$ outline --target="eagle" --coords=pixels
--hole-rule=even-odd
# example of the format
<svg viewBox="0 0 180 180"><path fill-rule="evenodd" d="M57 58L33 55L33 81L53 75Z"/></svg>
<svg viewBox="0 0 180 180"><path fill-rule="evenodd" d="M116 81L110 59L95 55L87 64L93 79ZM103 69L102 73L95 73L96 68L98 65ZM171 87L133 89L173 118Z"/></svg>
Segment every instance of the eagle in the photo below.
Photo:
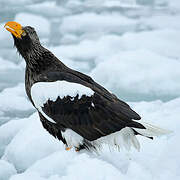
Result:
<svg viewBox="0 0 180 180"><path fill-rule="evenodd" d="M114 147L130 149L131 146L139 150L140 148L140 144L136 136L138 135L153 139L154 136L158 136L169 133L168 131L142 121L140 116L126 103L119 99L113 94L97 83L89 76L68 67L64 64L51 52L42 46L38 36L34 28L30 26L23 26L15 21L10 21L5 24L4 28L11 33L14 40L14 44L20 54L24 59L26 63L25 76L25 87L27 95L32 104L36 109L39 115L40 120L44 128L52 135L57 138L65 144L65 149L68 150L72 148L76 151L79 151L83 149L90 150L96 150L104 144Z"/></svg>

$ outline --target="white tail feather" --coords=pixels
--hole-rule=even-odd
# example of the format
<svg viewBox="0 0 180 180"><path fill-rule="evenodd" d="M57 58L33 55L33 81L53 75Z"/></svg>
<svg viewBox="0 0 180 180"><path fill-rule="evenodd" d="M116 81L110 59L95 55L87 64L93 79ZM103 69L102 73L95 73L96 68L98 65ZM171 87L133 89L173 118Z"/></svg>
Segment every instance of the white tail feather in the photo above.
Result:
<svg viewBox="0 0 180 180"><path fill-rule="evenodd" d="M138 122L143 125L146 129L134 128L133 129L139 133L145 136L150 137L156 136L160 136L168 134L169 134L173 131L166 130L161 128L145 122L141 121Z"/></svg>
<svg viewBox="0 0 180 180"><path fill-rule="evenodd" d="M124 147L128 150L130 150L132 146L139 151L140 149L140 144L134 133L133 129L142 135L148 137L158 136L165 135L171 133L171 131L166 130L150 124L142 121L138 121L139 123L143 125L146 129L134 128L126 127L119 131L106 136L104 136L98 139L93 141L89 141L89 143L96 147L101 147L101 144L106 144L110 146L108 147L117 147L119 148ZM83 143L83 137L82 137L73 131L69 129L62 133L63 136L66 140L68 144L68 146L73 146L78 147L78 145Z"/></svg>
<svg viewBox="0 0 180 180"><path fill-rule="evenodd" d="M111 134L100 138L94 141L93 144L94 145L96 146L96 144L107 144L111 147L113 147L115 145L120 148L125 147L125 149L130 150L132 146L138 150L138 151L140 150L140 146L139 142L136 137L133 130L131 128L127 127L125 128L122 129L122 130Z"/></svg>

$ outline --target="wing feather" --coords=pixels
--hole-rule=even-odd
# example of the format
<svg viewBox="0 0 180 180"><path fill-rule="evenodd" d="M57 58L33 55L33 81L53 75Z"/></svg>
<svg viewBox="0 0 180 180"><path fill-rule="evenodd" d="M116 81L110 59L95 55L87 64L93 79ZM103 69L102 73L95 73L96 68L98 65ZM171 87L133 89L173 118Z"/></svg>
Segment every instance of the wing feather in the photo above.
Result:
<svg viewBox="0 0 180 180"><path fill-rule="evenodd" d="M41 106L42 109L45 114L56 122L56 126L62 128L67 128L71 129L86 139L92 141L120 130L126 127L132 127L145 128L137 122L132 120L134 119L138 120L141 117L129 107L129 105L120 100L114 95L110 93L105 89L101 86L94 82L91 78L86 78L89 76L83 76L82 74L65 72L51 72L40 76L39 81L42 82L47 82L65 81L71 83L76 83L81 85L86 88L88 88L93 92L89 95L81 93L81 97L77 92L76 96L72 96L72 94L64 96L59 96L53 99L46 97L47 98ZM45 91L39 93L39 97L42 94L46 94L46 88L40 90ZM53 88L52 91L53 94ZM61 91L61 89L58 90Z"/></svg>

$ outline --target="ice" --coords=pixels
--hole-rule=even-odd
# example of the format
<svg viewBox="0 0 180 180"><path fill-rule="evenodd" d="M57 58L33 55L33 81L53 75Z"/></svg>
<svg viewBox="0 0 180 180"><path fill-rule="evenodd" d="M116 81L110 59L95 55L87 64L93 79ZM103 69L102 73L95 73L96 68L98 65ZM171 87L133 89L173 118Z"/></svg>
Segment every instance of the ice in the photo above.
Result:
<svg viewBox="0 0 180 180"><path fill-rule="evenodd" d="M12 47L13 45L12 46L13 41L11 36L9 36L9 35L5 30L3 27L4 27L4 24L0 24L0 41L4 43L0 43L0 47L3 48Z"/></svg>
<svg viewBox="0 0 180 180"><path fill-rule="evenodd" d="M24 81L23 80L23 76L22 78L23 70L23 69L19 67L19 66L12 62L7 60L5 60L0 57L0 65L1 63L0 70L0 82L1 80L0 86L0 90L1 90L8 87L15 85L16 85L16 83ZM14 77L12 80L12 75L10 74L9 73L9 72L13 73L13 78Z"/></svg>
<svg viewBox="0 0 180 180"><path fill-rule="evenodd" d="M40 122L37 114L35 112L35 114L29 117L26 122L27 122L25 126L20 130L8 145L5 150L5 152L3 158L4 159L14 164L18 172L22 172L26 169L36 161L61 148L62 144L62 143L56 140L46 132L42 126L41 122Z"/></svg>
<svg viewBox="0 0 180 180"><path fill-rule="evenodd" d="M99 14L99 15L91 13L84 13L82 14L71 16L66 17L68 18L64 18L60 27L60 31L62 31L64 35L64 33L75 33L79 34L90 33L95 33L98 37L99 33L116 33L120 34L125 31L124 30L124 29L128 29L129 32L131 29L134 30L136 26L136 21L126 18L120 15L114 14L107 15L105 14Z"/></svg>
<svg viewBox="0 0 180 180"><path fill-rule="evenodd" d="M169 15L155 15L157 16L152 16L151 18L144 20L146 21L145 24L146 25L150 28L155 29L162 29L167 28L167 23L171 29L175 29L179 30L180 28L180 22L176 20L180 18L180 16L178 15L171 16Z"/></svg>
<svg viewBox="0 0 180 180"><path fill-rule="evenodd" d="M50 18L57 17L57 16L60 17L65 15L69 14L69 11L65 8L61 6L57 6L56 2L54 1L43 1L45 2L30 5L27 7L29 11L33 13L42 15L49 18L50 16ZM62 2L62 0L61 1L57 1L57 3ZM61 21L60 18L59 19L59 21ZM41 11L38 10L41 9Z"/></svg>
<svg viewBox="0 0 180 180"><path fill-rule="evenodd" d="M15 87L9 88L7 88L0 93L1 102L0 103L0 124L2 124L9 121L12 117L15 118L21 117L26 117L30 115L34 110L33 111L33 107L31 104L27 99L25 92L25 89L24 84L20 84Z"/></svg>
<svg viewBox="0 0 180 180"><path fill-rule="evenodd" d="M24 26L30 25L35 28L36 28L36 30L40 36L48 36L50 33L50 25L49 21L45 18L39 15L36 15L28 13L20 13L16 15L15 20L16 21L23 25ZM39 23L40 22L42 23Z"/></svg>
<svg viewBox="0 0 180 180"><path fill-rule="evenodd" d="M105 146L99 155L85 152L77 153L73 150L69 151L65 151L63 145L52 137L43 129L36 113L29 118L25 120L25 123L18 127L18 131L7 147L3 159L11 163L16 167L17 171L22 173L18 175L12 176L12 179L19 178L30 178L34 177L38 179L51 179L55 178L64 179L72 179L73 177L77 179L84 179L87 177L102 179L109 179L111 178L116 179L120 178L127 179L131 178L138 179L143 179L146 177L150 179L158 177L163 180L170 178L176 178L180 161L177 157L179 157L179 146L177 142L180 136L180 124L171 122L179 120L175 118L180 109L178 105L180 104L180 100L178 97L177 99L164 103L160 101L149 102L131 103L131 105L135 110L141 114L146 121L159 125L164 128L172 130L174 133L172 137L166 138L164 137L151 140L141 137L137 137L141 142L141 151L139 152L134 151L127 153L123 150L119 152L115 151L110 152ZM86 166L86 167L82 172L82 166ZM160 163L163 161L169 163ZM7 131L7 133L11 133L11 131Z"/></svg>
<svg viewBox="0 0 180 180"><path fill-rule="evenodd" d="M153 51L153 52L163 56L170 57L171 57L178 60L180 58L179 53L178 53L180 49L178 45L177 46L179 39L180 41L179 31L175 29L167 28L168 29L150 31L146 31L137 33L127 33L122 36L122 46L124 49L125 50L130 50L147 49Z"/></svg>
<svg viewBox="0 0 180 180"><path fill-rule="evenodd" d="M180 9L180 1L179 0L175 0L173 1L169 1L169 5L172 11L173 12L178 13Z"/></svg>
<svg viewBox="0 0 180 180"><path fill-rule="evenodd" d="M179 71L179 55L180 49L178 45L180 36L177 30L165 29L167 30L158 30L151 32L127 33L120 37L115 35L105 35L96 40L84 40L79 43L80 44L59 46L51 49L54 54L65 62L68 66L70 64L65 59L71 59L79 63L87 63L87 69L82 69L87 71L88 73L90 68L93 70L89 73L94 77L94 79L103 84L107 88L116 93L121 97L124 97L129 100L153 100L157 98L167 100L179 96L179 84L177 83ZM81 68L77 68L74 65L74 68L82 70ZM115 77L119 77L118 82ZM128 86L132 85L130 89ZM136 92L136 95L133 93Z"/></svg>
<svg viewBox="0 0 180 180"><path fill-rule="evenodd" d="M27 123L27 120L25 119L19 119L15 120L12 120L7 123L3 124L5 125L0 126L0 145L1 143L0 150L0 156L1 158L4 153L4 151L6 147L11 141L22 127Z"/></svg>
<svg viewBox="0 0 180 180"><path fill-rule="evenodd" d="M65 180L80 179L117 180L121 179L126 180L132 179L137 180L180 180L180 153L179 149L180 129L179 113L180 109L180 48L179 44L180 40L180 0L174 0L75 0L0 0L0 108L0 180ZM7 21L16 21L24 25L34 26L43 45L50 50L67 65L72 68L88 74L95 80L120 98L128 102L134 110L140 114L142 120L172 131L171 135L152 140L138 136L141 146L140 152L133 150L128 152L123 149L119 152L104 146L99 154L84 151L77 153L72 149L66 152L64 145L52 136L43 128L35 109L28 100L25 92L24 81L24 75L25 63L13 47L14 43L11 35L3 27Z"/></svg>
<svg viewBox="0 0 180 180"><path fill-rule="evenodd" d="M174 59L169 58L158 55L146 50L141 49L141 50L132 51L128 51L117 54L113 56L109 59L105 61L100 63L95 67L91 73L95 80L102 83L109 89L115 93L119 95L119 97L126 97L133 102L134 92L136 92L136 99L142 100L141 98L148 100L153 99L157 99L161 98L167 100L169 98L178 97L180 90L180 85L177 83L180 71L179 70L180 66L180 62ZM100 74L101 71L105 72L102 74ZM116 81L118 77L118 82Z"/></svg>
<svg viewBox="0 0 180 180"><path fill-rule="evenodd" d="M92 156L85 153L80 154L77 156L75 152L70 153L65 151L61 152L56 152L41 161L39 161L33 166L28 169L24 174L37 173L39 173L41 177L45 177L51 179L50 177L54 175L58 175L59 178L66 179L77 179L81 180L85 179L89 176L93 179L111 179L109 178L117 179L121 177L126 177L120 173L116 168L100 159L94 158ZM83 169L81 168L83 164L88 168ZM44 164L49 164L46 166L41 166Z"/></svg>
<svg viewBox="0 0 180 180"><path fill-rule="evenodd" d="M30 173L28 174L29 173L25 174L15 175L10 178L10 180L48 180L45 178L43 178L38 175L39 174L34 173Z"/></svg>
<svg viewBox="0 0 180 180"><path fill-rule="evenodd" d="M2 100L0 104L1 108L1 110L6 111L18 110L25 111L32 109L32 105L30 103L27 99L25 92L25 88L24 84L21 83L15 87L11 88L6 88L5 91L4 89L0 95ZM11 99L11 103L8 102L10 101L7 101Z"/></svg>
<svg viewBox="0 0 180 180"><path fill-rule="evenodd" d="M0 174L1 180L9 180L9 179L12 175L16 174L16 170L13 166L13 165L7 162L8 161L0 160Z"/></svg>

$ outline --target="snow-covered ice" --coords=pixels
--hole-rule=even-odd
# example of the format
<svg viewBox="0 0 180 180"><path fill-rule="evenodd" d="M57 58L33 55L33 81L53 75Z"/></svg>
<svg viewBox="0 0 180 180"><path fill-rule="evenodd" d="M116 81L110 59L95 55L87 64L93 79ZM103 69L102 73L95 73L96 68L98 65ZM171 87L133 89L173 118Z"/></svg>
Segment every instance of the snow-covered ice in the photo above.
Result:
<svg viewBox="0 0 180 180"><path fill-rule="evenodd" d="M177 105L180 103L180 99L179 98L165 103L161 101L131 103L131 106L141 114L142 114L143 118L155 124L160 125L164 128L173 130L175 132L169 137L163 137L152 140L138 136L141 144L141 148L140 152L134 151L126 152L124 149L119 152L115 151L110 152L106 145L99 155L85 152L77 153L73 150L69 151L65 151L62 143L52 137L43 129L38 117L37 112L30 117L20 121L26 121L18 124L20 127L18 131L14 136L7 146L2 159L7 161L13 165L20 174L11 177L11 179L30 178L35 177L38 179L73 179L85 179L85 177L90 177L94 179L117 179L121 178L126 179L132 178L137 179L144 179L146 176L149 179L178 179L180 159L178 158L180 154L178 140L180 136L180 123L172 124L180 109Z"/></svg>
<svg viewBox="0 0 180 180"><path fill-rule="evenodd" d="M1 180L8 180L12 175L16 174L16 170L13 165L7 162L8 161L0 160L0 171L1 169L0 174Z"/></svg>
<svg viewBox="0 0 180 180"><path fill-rule="evenodd" d="M107 180L131 179L138 180L167 180L171 179L176 180L180 179L180 146L179 142L180 136L180 123L179 119L180 105L180 45L180 4L179 0L75 0L4 0L0 0L0 108L0 180L82 180L86 179ZM122 148L120 152L110 149L105 145L102 151L98 154L83 151L77 154L74 150L66 151L64 145L52 136L43 128L35 110L27 98L24 87L24 74L25 64L13 46L13 40L10 34L3 27L6 22L14 20L24 25L34 26L39 34L42 44L50 50L67 65L90 75L99 83L114 93L121 99L127 101L141 116L143 120L174 132L170 135L152 140L141 137L137 137L140 142L141 148L139 153L134 149L128 152Z"/></svg>
<svg viewBox="0 0 180 180"><path fill-rule="evenodd" d="M15 21L19 22L22 26L29 26L27 25L31 24L31 26L35 28L38 32L40 37L42 36L45 37L49 35L50 31L50 22L45 18L39 15L35 15L28 13L20 13L16 15L15 20Z"/></svg>
<svg viewBox="0 0 180 180"><path fill-rule="evenodd" d="M136 50L121 52L116 54L109 59L100 63L92 70L91 74L97 81L102 83L109 89L119 95L119 97L127 97L131 100L142 100L142 97L144 100L157 99L163 98L161 99L167 100L171 99L180 95L180 84L176 82L178 82L180 75L180 61L170 58L161 56L151 51L144 49ZM102 74L98 72L105 72ZM117 77L119 82L117 84ZM113 65L116 64L116 66Z"/></svg>

